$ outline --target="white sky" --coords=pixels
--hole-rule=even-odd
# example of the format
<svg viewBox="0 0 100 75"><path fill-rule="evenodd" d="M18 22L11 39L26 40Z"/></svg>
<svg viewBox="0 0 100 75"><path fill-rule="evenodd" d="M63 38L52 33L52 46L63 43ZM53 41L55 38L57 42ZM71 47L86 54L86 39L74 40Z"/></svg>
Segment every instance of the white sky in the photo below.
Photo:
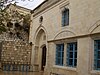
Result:
<svg viewBox="0 0 100 75"><path fill-rule="evenodd" d="M17 5L27 8L32 10L33 9L37 7L39 5L44 1L46 0L29 0L31 1L25 0L26 1L22 0L15 0L18 2Z"/></svg>

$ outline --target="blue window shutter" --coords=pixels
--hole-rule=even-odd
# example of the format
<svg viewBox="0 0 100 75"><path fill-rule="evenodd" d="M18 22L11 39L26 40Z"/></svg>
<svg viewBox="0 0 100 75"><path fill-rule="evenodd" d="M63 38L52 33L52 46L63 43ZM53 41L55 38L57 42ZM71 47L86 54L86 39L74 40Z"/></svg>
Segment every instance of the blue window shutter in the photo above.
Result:
<svg viewBox="0 0 100 75"><path fill-rule="evenodd" d="M66 20L67 23L65 24L69 25L69 9L67 9L66 15L67 13L66 18L67 22Z"/></svg>
<svg viewBox="0 0 100 75"><path fill-rule="evenodd" d="M64 51L64 44L62 44L61 47L61 60L60 65L63 65L63 61Z"/></svg>
<svg viewBox="0 0 100 75"><path fill-rule="evenodd" d="M62 12L62 26L64 26L64 12Z"/></svg>
<svg viewBox="0 0 100 75"><path fill-rule="evenodd" d="M63 65L63 61L64 49L64 44L57 44L56 47L56 62L55 60L56 65L58 65L62 66Z"/></svg>
<svg viewBox="0 0 100 75"><path fill-rule="evenodd" d="M70 47L68 43L67 46L67 63L66 61L67 65L69 65L69 53Z"/></svg>
<svg viewBox="0 0 100 75"><path fill-rule="evenodd" d="M97 63L96 65L97 61L97 43L98 42L94 41L94 69L98 68L97 67Z"/></svg>
<svg viewBox="0 0 100 75"><path fill-rule="evenodd" d="M94 40L94 69L96 70L100 70L100 66L99 65L100 63L98 62L100 59L100 57L98 57L99 53L100 49L99 51L100 40Z"/></svg>
<svg viewBox="0 0 100 75"><path fill-rule="evenodd" d="M56 66L58 63L58 59L57 61L58 57L57 59L58 53L59 52L57 52L59 48L58 47L56 44Z"/></svg>
<svg viewBox="0 0 100 75"><path fill-rule="evenodd" d="M68 25L69 25L69 9L66 9L65 12L65 24Z"/></svg>
<svg viewBox="0 0 100 75"><path fill-rule="evenodd" d="M76 49L77 43L75 42L71 43L68 43L67 46L67 63L66 61L67 65L67 66L74 67L76 67L77 63L77 55L76 57L77 53L77 49L76 51L77 47Z"/></svg>
<svg viewBox="0 0 100 75"><path fill-rule="evenodd" d="M66 7L62 13L62 26L69 25L69 9L66 9Z"/></svg>
<svg viewBox="0 0 100 75"><path fill-rule="evenodd" d="M75 60L74 62L75 56L74 58L75 52L75 44L73 42L73 60L72 67L74 67L74 66Z"/></svg>

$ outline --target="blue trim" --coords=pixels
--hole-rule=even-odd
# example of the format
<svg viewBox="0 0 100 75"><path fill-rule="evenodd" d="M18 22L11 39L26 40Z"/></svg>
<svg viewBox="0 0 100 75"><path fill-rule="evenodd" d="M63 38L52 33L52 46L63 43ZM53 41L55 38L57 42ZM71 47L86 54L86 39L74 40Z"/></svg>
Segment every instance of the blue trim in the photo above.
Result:
<svg viewBox="0 0 100 75"><path fill-rule="evenodd" d="M62 26L70 25L69 24L69 9L64 9L64 11L62 11Z"/></svg>
<svg viewBox="0 0 100 75"><path fill-rule="evenodd" d="M74 64L77 63L77 56L75 59L75 55L77 55L77 50L75 50L75 49L77 45L77 43L75 42L71 42L73 43L68 43L67 46L67 63L66 61L67 65L67 66L74 67L78 66L76 65L78 64ZM76 61L75 62L75 60L76 60Z"/></svg>
<svg viewBox="0 0 100 75"><path fill-rule="evenodd" d="M94 40L94 69L96 70L100 70L100 65L99 67L100 62L99 64L98 62L100 59L98 56L99 53L97 52L100 52L100 49L98 48L100 44L100 40Z"/></svg>
<svg viewBox="0 0 100 75"><path fill-rule="evenodd" d="M63 66L63 62L64 52L64 44L57 44L56 47L56 62L55 60L56 65L58 65Z"/></svg>

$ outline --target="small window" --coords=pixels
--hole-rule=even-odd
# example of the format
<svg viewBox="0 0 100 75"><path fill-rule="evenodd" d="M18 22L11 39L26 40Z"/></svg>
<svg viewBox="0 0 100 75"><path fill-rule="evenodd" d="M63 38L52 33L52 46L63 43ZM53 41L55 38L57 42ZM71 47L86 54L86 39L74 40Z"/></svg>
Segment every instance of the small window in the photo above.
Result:
<svg viewBox="0 0 100 75"><path fill-rule="evenodd" d="M100 70L100 40L95 40L94 43L94 69L96 70Z"/></svg>
<svg viewBox="0 0 100 75"><path fill-rule="evenodd" d="M41 16L39 20L40 23L44 22L43 21L43 16Z"/></svg>
<svg viewBox="0 0 100 75"><path fill-rule="evenodd" d="M57 44L56 47L56 63L55 61L56 65L63 66L63 62L64 54L64 44Z"/></svg>
<svg viewBox="0 0 100 75"><path fill-rule="evenodd" d="M77 43L75 42L71 43L68 43L67 46L67 66L72 67L76 67L77 65Z"/></svg>
<svg viewBox="0 0 100 75"><path fill-rule="evenodd" d="M69 9L67 9L65 8L62 12L62 26L66 26L69 25Z"/></svg>

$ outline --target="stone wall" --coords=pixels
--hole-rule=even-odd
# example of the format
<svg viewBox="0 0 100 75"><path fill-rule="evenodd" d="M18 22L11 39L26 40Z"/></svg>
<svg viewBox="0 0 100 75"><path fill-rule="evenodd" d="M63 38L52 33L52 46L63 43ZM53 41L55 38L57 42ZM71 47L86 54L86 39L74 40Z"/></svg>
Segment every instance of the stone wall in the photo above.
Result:
<svg viewBox="0 0 100 75"><path fill-rule="evenodd" d="M2 47L2 59L1 57L2 62L7 62L21 64L26 64L30 63L31 59L31 48L30 44L26 43L22 41L17 41L19 40L15 41L4 41Z"/></svg>
<svg viewBox="0 0 100 75"><path fill-rule="evenodd" d="M7 40L9 41L4 41L0 42L2 43L1 52L0 50L1 56L1 60L0 58L1 62L0 65L1 63L1 67L0 68L5 71L32 71L32 67L33 68L31 64L31 56L32 46L27 42L19 40L9 40L11 41Z"/></svg>

